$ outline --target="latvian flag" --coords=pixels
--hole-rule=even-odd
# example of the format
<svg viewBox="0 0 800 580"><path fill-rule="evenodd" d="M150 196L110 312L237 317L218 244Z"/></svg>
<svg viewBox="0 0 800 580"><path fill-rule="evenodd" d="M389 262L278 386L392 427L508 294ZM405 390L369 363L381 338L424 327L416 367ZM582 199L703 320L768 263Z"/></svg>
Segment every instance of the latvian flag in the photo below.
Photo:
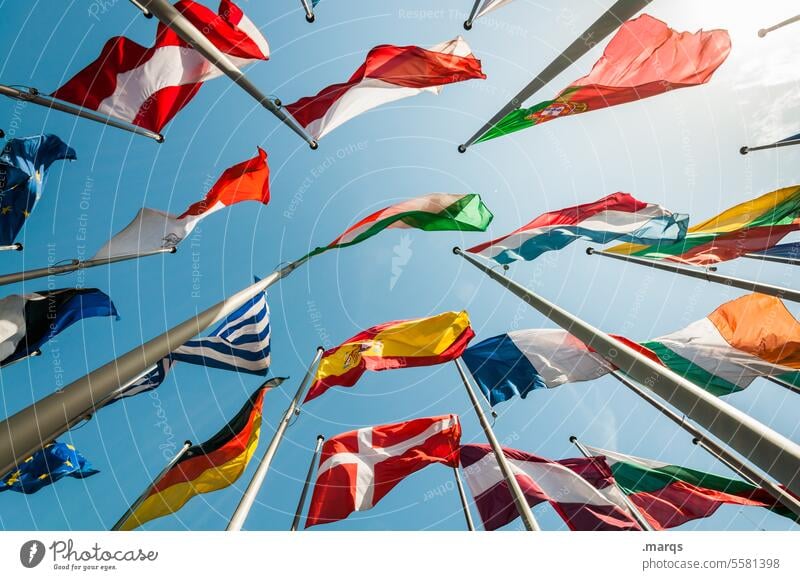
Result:
<svg viewBox="0 0 800 580"><path fill-rule="evenodd" d="M103 113L156 132L160 131L195 95L204 81L220 76L222 72L165 25L159 23L154 45L148 49L125 37L113 37L107 42L98 58L52 94L55 98ZM256 60L268 60L269 48L265 38L239 7L229 0L221 0L217 14L197 2L182 0L174 5L185 17L240 68Z"/></svg>

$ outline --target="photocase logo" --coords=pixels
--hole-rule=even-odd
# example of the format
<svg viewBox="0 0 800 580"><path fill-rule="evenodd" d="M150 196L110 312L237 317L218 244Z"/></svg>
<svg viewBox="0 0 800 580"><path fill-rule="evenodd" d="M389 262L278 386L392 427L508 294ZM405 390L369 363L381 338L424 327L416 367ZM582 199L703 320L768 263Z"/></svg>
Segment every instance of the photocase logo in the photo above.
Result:
<svg viewBox="0 0 800 580"><path fill-rule="evenodd" d="M23 566L27 568L33 568L40 564L45 555L45 547L43 543L37 540L30 540L23 544L20 550L20 560Z"/></svg>

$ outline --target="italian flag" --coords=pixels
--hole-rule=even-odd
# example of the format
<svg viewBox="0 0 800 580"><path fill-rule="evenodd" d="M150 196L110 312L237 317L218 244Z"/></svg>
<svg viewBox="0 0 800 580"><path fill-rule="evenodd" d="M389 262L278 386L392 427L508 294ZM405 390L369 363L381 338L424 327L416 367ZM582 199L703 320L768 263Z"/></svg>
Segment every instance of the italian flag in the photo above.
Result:
<svg viewBox="0 0 800 580"><path fill-rule="evenodd" d="M765 507L783 516L794 519L794 515L781 505L764 490L751 484L688 468L647 459L640 458L593 447L585 446L593 456L604 456L618 485L640 512L656 530L672 528L693 520L711 516L723 504Z"/></svg>

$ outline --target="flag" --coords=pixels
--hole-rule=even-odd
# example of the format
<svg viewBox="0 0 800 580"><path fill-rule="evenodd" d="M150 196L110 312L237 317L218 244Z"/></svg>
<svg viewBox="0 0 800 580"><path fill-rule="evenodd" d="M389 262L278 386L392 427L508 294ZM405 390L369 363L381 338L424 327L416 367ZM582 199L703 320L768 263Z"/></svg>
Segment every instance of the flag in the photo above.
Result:
<svg viewBox="0 0 800 580"><path fill-rule="evenodd" d="M593 202L546 213L514 232L491 241L480 244L466 251L506 264L518 260L533 260L545 252L561 249L581 238L602 244L617 240L636 241L640 243L651 243L663 240L676 241L684 238L688 225L688 215L672 213L659 205L639 201L628 194L618 192Z"/></svg>
<svg viewBox="0 0 800 580"><path fill-rule="evenodd" d="M48 444L21 463L13 470L0 480L0 492L7 490L28 494L36 493L40 489L57 481L66 476L81 479L99 473L83 455L72 445L55 441Z"/></svg>
<svg viewBox="0 0 800 580"><path fill-rule="evenodd" d="M778 141L778 143L784 143L786 142L800 140L800 133L797 134L792 136Z"/></svg>
<svg viewBox="0 0 800 580"><path fill-rule="evenodd" d="M550 503L571 530L578 531L640 531L641 528L616 490L610 469L601 458L582 458L553 461L510 448L504 448L503 452L529 506L533 507L545 501ZM520 515L490 445L463 445L459 456L465 477L486 530L493 531L513 522Z"/></svg>
<svg viewBox="0 0 800 580"><path fill-rule="evenodd" d="M114 304L106 294L95 288L81 289L68 288L44 291L23 295L10 295L0 301L0 366L6 365L29 355L55 336L73 324L85 318L104 316L113 316L119 318Z"/></svg>
<svg viewBox="0 0 800 580"><path fill-rule="evenodd" d="M338 435L325 442L321 451L320 463L305 527L338 521L347 518L351 513L371 509L399 483L405 478L429 465L440 463L454 468L458 466L461 429L458 416L451 414L380 426L368 427Z"/></svg>
<svg viewBox="0 0 800 580"><path fill-rule="evenodd" d="M800 387L800 324L778 298L761 294L750 294L723 304L706 317L678 331L643 343L644 347L653 352L664 366L716 395L725 395L745 389L757 377L775 376Z"/></svg>
<svg viewBox="0 0 800 580"><path fill-rule="evenodd" d="M104 259L125 255L136 255L160 249L174 248L189 235L200 221L209 215L226 207L245 201L258 201L265 205L270 201L269 172L266 152L258 147L258 154L253 158L235 165L225 170L203 200L194 203L179 216L148 208L141 209L131 223L116 235L99 250L93 259Z"/></svg>
<svg viewBox="0 0 800 580"><path fill-rule="evenodd" d="M195 95L205 81L224 74L165 24L159 22L154 45L149 49L125 37L113 37L104 46L98 58L53 93L53 97L111 116L158 133ZM229 0L220 0L217 14L199 3L189 0L181 0L174 5L206 38L240 68L257 60L268 60L269 48L266 39L238 6Z"/></svg>
<svg viewBox="0 0 800 580"><path fill-rule="evenodd" d="M119 529L125 531L132 530L151 520L176 512L194 496L222 489L232 484L241 476L257 447L261 425L264 392L279 385L286 379L274 378L256 390L233 419L211 438L202 444L190 447L168 471L157 481L139 506L124 520Z"/></svg>
<svg viewBox="0 0 800 580"><path fill-rule="evenodd" d="M43 185L47 170L56 160L77 160L75 151L55 135L45 134L32 137L8 140L0 155L0 245L9 245L14 242L25 221L32 211L37 200L41 197Z"/></svg>
<svg viewBox="0 0 800 580"><path fill-rule="evenodd" d="M331 250L356 244L377 234L386 229L419 229L425 231L485 231L494 216L483 203L478 194L440 194L436 193L410 199L382 209L368 216L349 228L327 246L317 248L307 256L310 257Z"/></svg>
<svg viewBox="0 0 800 580"><path fill-rule="evenodd" d="M753 253L765 256L786 258L800 260L800 242L788 243L780 244L765 250Z"/></svg>
<svg viewBox="0 0 800 580"><path fill-rule="evenodd" d="M764 490L749 483L649 459L644 459L584 445L592 455L605 457L617 484L656 531L672 528L693 520L711 516L722 504L765 507L783 516L797 519L788 509L782 506Z"/></svg>
<svg viewBox="0 0 800 580"><path fill-rule="evenodd" d="M511 2L513 0L483 0L483 1L475 16L475 20L485 15L490 12L495 10Z"/></svg>
<svg viewBox="0 0 800 580"><path fill-rule="evenodd" d="M349 339L339 346L325 351L321 359L311 386L304 402L307 402L320 396L333 386L352 387L366 370L379 371L392 369L435 365L450 361L460 356L474 335L467 312L454 312L450 311L430 317L384 323L363 331Z"/></svg>
<svg viewBox="0 0 800 580"><path fill-rule="evenodd" d="M485 79L479 60L475 58L465 40L460 37L426 49L416 46L406 46L380 45L370 50L365 61L347 82L328 86L313 97L305 97L284 107L315 139L319 139L347 121L380 105L419 94L425 91L438 94L444 85L472 79Z"/></svg>
<svg viewBox="0 0 800 580"><path fill-rule="evenodd" d="M765 194L755 199L739 204L700 224L689 228L685 238L675 243L665 242L652 245L620 244L605 251L613 253L679 262L696 265L707 265L733 259L747 253L765 250L774 246L789 233L800 229L800 185L795 185Z"/></svg>
<svg viewBox="0 0 800 580"><path fill-rule="evenodd" d="M726 30L701 31L694 33L673 31L663 22L645 14L628 21L621 26L607 46L602 57L597 61L588 75L577 80L551 100L542 102L529 108L522 108L512 111L481 137L478 142L489 140L558 118L631 102L661 94L671 90L705 84L727 57L731 48L730 38Z"/></svg>
<svg viewBox="0 0 800 580"><path fill-rule="evenodd" d="M158 388L162 384L173 364L172 358L168 356L162 359L148 372L136 380L118 390L106 405L110 404L118 400L129 397Z"/></svg>

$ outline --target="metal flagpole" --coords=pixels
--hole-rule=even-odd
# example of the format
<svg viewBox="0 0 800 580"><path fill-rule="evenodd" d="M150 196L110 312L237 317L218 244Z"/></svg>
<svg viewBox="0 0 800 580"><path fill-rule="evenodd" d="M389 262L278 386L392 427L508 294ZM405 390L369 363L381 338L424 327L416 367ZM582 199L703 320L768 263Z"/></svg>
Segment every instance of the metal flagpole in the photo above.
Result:
<svg viewBox="0 0 800 580"><path fill-rule="evenodd" d="M763 39L768 33L793 23L800 21L800 15L797 15L778 23L778 24L762 29L758 30L758 36Z"/></svg>
<svg viewBox="0 0 800 580"><path fill-rule="evenodd" d="M103 401L118 388L161 360L176 348L233 312L251 298L290 274L309 259L304 257L273 272L261 280L177 325L173 328L128 352L0 422L0 473L6 473L18 463L68 429L69 425L94 412L97 401Z"/></svg>
<svg viewBox="0 0 800 580"><path fill-rule="evenodd" d="M800 302L800 292L786 288L718 274L705 270L697 270L673 264L669 262L664 262L632 256L619 255L591 248L586 248L586 253L590 255L598 255L666 271L682 275L742 289L753 292L761 293L796 302Z"/></svg>
<svg viewBox="0 0 800 580"><path fill-rule="evenodd" d="M315 16L313 12L313 8L308 0L301 0L301 3L305 12L305 17L308 23L313 23L315 20Z"/></svg>
<svg viewBox="0 0 800 580"><path fill-rule="evenodd" d="M0 94L13 99L32 103L94 121L153 139L159 143L164 142L164 137L160 134L114 118L96 113L90 110L57 100L49 96L41 95L37 89L29 87L27 91L22 91L13 87L0 84Z"/></svg>
<svg viewBox="0 0 800 580"><path fill-rule="evenodd" d="M22 251L24 246L20 243L12 243L14 244L0 246L0 251Z"/></svg>
<svg viewBox="0 0 800 580"><path fill-rule="evenodd" d="M475 0L473 6L467 19L463 24L464 29L469 31L472 28L474 20L478 11L480 4L482 0Z"/></svg>
<svg viewBox="0 0 800 580"><path fill-rule="evenodd" d="M496 437L480 405L477 397L459 360L455 358L454 362L482 428L492 448L496 459L524 525L528 531L540 531L540 527L535 519L520 487Z"/></svg>
<svg viewBox="0 0 800 580"><path fill-rule="evenodd" d="M770 149L774 149L789 146L800 144L800 139L792 139L788 140L780 141L771 144L751 147L745 146L741 147L739 151L741 155L745 155L750 152L755 151Z"/></svg>
<svg viewBox="0 0 800 580"><path fill-rule="evenodd" d="M291 420L294 415L299 412L298 406L306 390L307 384L315 372L316 367L323 354L324 350L320 345L295 395L277 426L275 433L260 461L259 465L241 499L227 526L225 531L240 531L246 519L266 476L267 472Z"/></svg>
<svg viewBox="0 0 800 580"><path fill-rule="evenodd" d="M41 350L38 349L33 351L24 357L19 358L4 365L0 365L0 368L7 368L15 364L23 361L30 358L37 357L41 355Z"/></svg>
<svg viewBox="0 0 800 580"><path fill-rule="evenodd" d="M752 253L748 253L743 255L743 257L770 262L785 264L790 265L800 265L800 259L790 258L780 256L776 256L764 255Z"/></svg>
<svg viewBox="0 0 800 580"><path fill-rule="evenodd" d="M133 5L141 11L146 18L152 18L153 14L138 1L140 0L129 0Z"/></svg>
<svg viewBox="0 0 800 580"><path fill-rule="evenodd" d="M238 68L227 55L222 52L167 0L139 0L142 4L152 12L163 24L171 29L181 38L188 43L263 106L308 143L312 149L317 149L318 145L314 139L276 104L260 91Z"/></svg>
<svg viewBox="0 0 800 580"><path fill-rule="evenodd" d="M475 531L475 526L468 504L467 498L458 467L453 467L455 481L466 522L469 531Z"/></svg>
<svg viewBox="0 0 800 580"><path fill-rule="evenodd" d="M557 57L535 78L463 144L458 146L459 152L463 153L483 135L494 126L510 112L520 108L525 100L542 88L563 71L618 28L623 23L632 17L649 4L651 0L617 0L614 5L610 8L579 37Z"/></svg>
<svg viewBox="0 0 800 580"><path fill-rule="evenodd" d="M792 384L777 377L771 376L767 376L763 378L765 378L769 381L786 389L793 392L800 394L800 388Z"/></svg>
<svg viewBox="0 0 800 580"><path fill-rule="evenodd" d="M598 354L698 423L796 494L800 495L800 446L715 396L617 340L504 276L458 248L454 248L454 252L483 272L558 325L595 350Z"/></svg>
<svg viewBox="0 0 800 580"><path fill-rule="evenodd" d="M322 435L318 435L316 445L311 459L306 477L298 503L293 521L291 525L290 531L297 531L304 507L308 491L323 443L326 438Z"/></svg>
<svg viewBox="0 0 800 580"><path fill-rule="evenodd" d="M682 429L692 436L697 445L704 449L733 471L754 485L764 488L775 499L794 513L800 517L800 502L771 481L763 477L751 467L738 459L726 449L705 435L691 423L667 407L644 389L630 381L618 371L614 371L610 374L627 388L636 394Z"/></svg>
<svg viewBox="0 0 800 580"><path fill-rule="evenodd" d="M163 248L156 250L139 254L130 254L104 258L81 261L76 259L70 260L70 263L61 265L54 265L43 268L29 270L11 274L0 275L0 286L6 285L18 282L41 278L52 275L57 275L94 267L166 253L175 253L177 248Z"/></svg>
<svg viewBox="0 0 800 580"><path fill-rule="evenodd" d="M152 490L169 470L181 459L192 445L192 441L186 440L179 451L168 463L151 483L134 502L129 508L115 524L110 531L119 531L122 526L148 496Z"/></svg>
<svg viewBox="0 0 800 580"><path fill-rule="evenodd" d="M628 497L615 480L614 485L619 492L623 501L633 517L644 531L654 531L653 527ZM574 444L583 456L590 459L593 456L574 435L569 437L569 441Z"/></svg>

